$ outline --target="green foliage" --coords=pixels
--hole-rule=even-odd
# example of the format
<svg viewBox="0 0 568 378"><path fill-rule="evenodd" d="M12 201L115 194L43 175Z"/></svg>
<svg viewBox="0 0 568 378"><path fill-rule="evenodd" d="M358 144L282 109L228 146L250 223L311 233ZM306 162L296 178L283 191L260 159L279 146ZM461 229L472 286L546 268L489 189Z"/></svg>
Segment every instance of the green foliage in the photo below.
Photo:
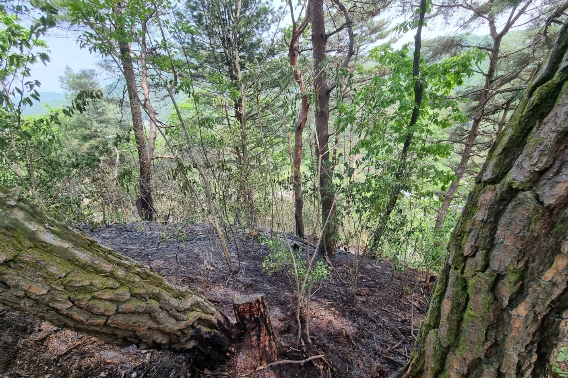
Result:
<svg viewBox="0 0 568 378"><path fill-rule="evenodd" d="M41 38L51 27L55 26L56 9L48 3L43 3L39 8L30 8L26 6L18 5L15 10L17 14L8 14L4 5L0 5L0 80L3 84L0 94L0 121L5 117L9 116L9 112L21 112L24 107L33 105L33 101L39 101L39 94L36 88L40 86L39 81L31 79L31 65L38 62L45 63L49 61L49 57L45 51L46 45ZM40 12L39 17L33 21L29 27L24 26L18 15L20 13L29 13L33 11Z"/></svg>
<svg viewBox="0 0 568 378"><path fill-rule="evenodd" d="M38 57L44 61L42 53L35 53L36 48L44 48L44 44L37 38L53 25L55 12L51 7L41 12L48 12L47 16L40 18L40 24L33 24L29 29L18 25L19 18L2 13L1 37L4 51L12 49L18 51L19 58L2 60L2 76L4 91L0 99L4 105L0 113L0 121L3 126L0 130L0 183L9 187L21 186L26 189L24 193L59 217L72 223L85 219L81 214L82 201L94 187L100 191L105 185L97 181L95 173L103 159L109 155L112 145L117 139L110 139L107 134L100 135L101 130L113 124L108 116L108 108L101 107L103 94L98 86L76 87L69 95L70 105L50 110L48 114L32 117L22 117L22 110L40 99L35 87L40 86L38 81L28 81L30 73L29 65L37 61ZM15 86L10 91L10 84L20 82L20 86Z"/></svg>
<svg viewBox="0 0 568 378"><path fill-rule="evenodd" d="M273 239L263 239L260 241L272 251L265 259L262 264L263 269L271 274L275 272L284 270L296 277L299 282L304 282L307 274L307 283L314 283L327 278L332 267L320 259L315 266L310 266L306 265L305 257L302 257L302 247L294 252L279 236ZM308 285L302 285L304 291L308 289Z"/></svg>
<svg viewBox="0 0 568 378"><path fill-rule="evenodd" d="M560 350L555 362L554 362L552 367L553 377L564 378L568 377L568 346L563 346Z"/></svg>
<svg viewBox="0 0 568 378"><path fill-rule="evenodd" d="M378 258L390 258L397 270L410 266L425 269L436 269L442 265L448 231L440 232L434 229L435 218L439 205L439 192L445 190L454 177L453 168L447 163L454 146L446 140L447 131L452 125L468 122L461 108L463 101L453 95L455 90L474 74L473 67L483 59L484 54L472 49L436 62L427 64L421 59L419 77L413 77L413 59L411 47L405 44L399 51L387 46L379 46L371 51L372 62L358 69L358 75L369 78L366 84L357 87L354 96L339 103L335 125L338 131L356 136L349 156L345 156L342 170L336 170L335 184L344 188L345 202L338 200L338 214L346 207L354 213L349 217L341 214L340 219L352 219L344 223L346 243L352 243L355 234L357 246L375 238L375 230L382 236L372 252ZM423 94L419 117L413 126L410 121L415 107L414 90L417 79L423 85ZM451 229L454 212L451 208L447 224ZM398 193L397 206L391 208L394 193ZM404 159L400 156L406 143L406 154Z"/></svg>

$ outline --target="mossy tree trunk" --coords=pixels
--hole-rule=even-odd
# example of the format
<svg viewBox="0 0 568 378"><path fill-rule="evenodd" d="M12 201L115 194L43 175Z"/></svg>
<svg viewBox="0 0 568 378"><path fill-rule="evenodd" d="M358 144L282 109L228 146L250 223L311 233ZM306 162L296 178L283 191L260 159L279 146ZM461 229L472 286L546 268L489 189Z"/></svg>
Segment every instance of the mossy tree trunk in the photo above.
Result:
<svg viewBox="0 0 568 378"><path fill-rule="evenodd" d="M533 79L509 123L502 132L490 152L448 246L448 258L442 271L410 362L398 375L406 377L549 377L551 363L562 346L568 346L568 55L568 23L563 28L546 62Z"/></svg>
<svg viewBox="0 0 568 378"><path fill-rule="evenodd" d="M145 348L157 348L177 350L193 350L219 362L224 360L233 333L231 324L223 313L203 297L182 288L173 286L148 268L132 260L106 248L38 212L0 186L0 303L21 311L32 314L55 325L86 333L115 344L124 345L136 344Z"/></svg>

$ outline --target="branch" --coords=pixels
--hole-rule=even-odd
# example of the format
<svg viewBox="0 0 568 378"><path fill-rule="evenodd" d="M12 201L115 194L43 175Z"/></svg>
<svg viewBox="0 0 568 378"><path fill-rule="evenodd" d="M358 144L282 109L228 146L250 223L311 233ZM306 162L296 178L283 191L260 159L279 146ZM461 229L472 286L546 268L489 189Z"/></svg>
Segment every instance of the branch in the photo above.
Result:
<svg viewBox="0 0 568 378"><path fill-rule="evenodd" d="M338 33L344 29L348 26L348 23L346 22L334 31L326 34L326 39Z"/></svg>
<svg viewBox="0 0 568 378"><path fill-rule="evenodd" d="M350 18L349 13L346 7L338 0L333 0L334 3L339 7L341 11L344 15L346 21L344 25L347 27L349 38L349 45L347 54L340 68L347 68L349 64L351 59L355 52L354 49L354 35L352 27L352 22ZM329 91L333 90L337 86L337 81L334 81L328 84L327 89Z"/></svg>
<svg viewBox="0 0 568 378"><path fill-rule="evenodd" d="M176 156L164 155L163 156L157 155L159 156L154 156L153 155L152 160L161 159L177 159L177 157Z"/></svg>
<svg viewBox="0 0 568 378"><path fill-rule="evenodd" d="M306 9L306 13L302 21L298 27L296 31L299 34L297 35L301 35L305 30L307 26L311 20L311 7L308 0L307 8Z"/></svg>
<svg viewBox="0 0 568 378"><path fill-rule="evenodd" d="M485 47L477 45L469 45L458 43L457 42L457 46L458 46L462 48L475 48L483 50L490 52L493 52L493 49L488 47Z"/></svg>
<svg viewBox="0 0 568 378"><path fill-rule="evenodd" d="M532 2L532 0L530 0L517 12L516 16L515 13L517 6L514 6L512 10L508 20L503 29L498 35L499 37L503 37L515 23L519 18L522 14L524 14L528 7Z"/></svg>
<svg viewBox="0 0 568 378"><path fill-rule="evenodd" d="M270 363L268 365L264 366L258 366L257 371L265 369L274 366L284 364L299 364L303 365L305 363L315 359L324 358L324 355L317 355L308 358L304 360L283 360Z"/></svg>

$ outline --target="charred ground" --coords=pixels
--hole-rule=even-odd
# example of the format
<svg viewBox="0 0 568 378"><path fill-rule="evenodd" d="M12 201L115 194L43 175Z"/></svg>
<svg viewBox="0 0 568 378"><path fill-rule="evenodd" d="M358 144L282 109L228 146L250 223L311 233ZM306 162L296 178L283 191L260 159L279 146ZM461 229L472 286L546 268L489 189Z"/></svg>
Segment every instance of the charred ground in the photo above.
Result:
<svg viewBox="0 0 568 378"><path fill-rule="evenodd" d="M348 300L344 283L354 258L352 253L340 251L330 261L333 267L329 279L322 281L314 291L310 313L312 346L304 348L296 344L295 304L292 280L285 272L268 273L262 270L261 263L271 251L248 234L238 234L237 239L239 247L231 246L234 262L240 266L239 274L230 274L211 229L204 225L163 225L155 223L134 223L84 231L100 243L149 266L173 283L186 286L204 295L233 319L232 300L236 296L260 291L266 295L278 344L279 359L302 360L310 356L322 354L326 357L303 364L285 364L274 368L279 377L385 377L399 368L407 361L429 300L431 283L427 282L425 273L409 270L398 272L387 262L364 261L361 267L354 301ZM33 317L0 306L0 377L31 377L35 378L66 377L198 377L219 376L236 377L245 376L238 366L239 353L237 344L230 362L215 372L196 369L188 355L165 351L141 350L135 347L120 348L75 332L54 327Z"/></svg>

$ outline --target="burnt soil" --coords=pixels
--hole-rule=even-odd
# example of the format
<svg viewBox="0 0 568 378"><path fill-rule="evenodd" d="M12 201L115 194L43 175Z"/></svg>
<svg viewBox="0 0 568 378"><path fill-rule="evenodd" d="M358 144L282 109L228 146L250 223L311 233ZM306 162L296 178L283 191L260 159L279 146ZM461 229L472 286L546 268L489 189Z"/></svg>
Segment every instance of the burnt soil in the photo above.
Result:
<svg viewBox="0 0 568 378"><path fill-rule="evenodd" d="M267 274L260 265L270 250L248 234L242 233L238 235L239 254L234 245L230 246L234 264L240 266L240 273L230 275L218 242L207 225L172 225L150 224L142 222L83 231L102 244L120 252L150 267L173 283L185 286L204 295L234 320L232 299L240 294L265 293L278 345L279 360L302 360L314 355L325 355L304 364L283 364L270 369L279 377L387 377L405 364L411 351L427 306L432 286L425 273L412 270L394 271L390 263L365 260L361 265L354 300L350 300L346 289L354 254L340 250L329 260L333 267L329 277L316 285L312 298L310 317L311 346L297 345L293 278L284 271ZM140 378L145 377L256 377L258 373L244 373L236 368L239 351L238 344L228 363L215 371L198 370L187 355L168 351L142 350L134 346L121 348L79 333L55 327L32 316L0 306L0 378L24 377L43 378L76 377ZM291 244L300 244L291 238Z"/></svg>

